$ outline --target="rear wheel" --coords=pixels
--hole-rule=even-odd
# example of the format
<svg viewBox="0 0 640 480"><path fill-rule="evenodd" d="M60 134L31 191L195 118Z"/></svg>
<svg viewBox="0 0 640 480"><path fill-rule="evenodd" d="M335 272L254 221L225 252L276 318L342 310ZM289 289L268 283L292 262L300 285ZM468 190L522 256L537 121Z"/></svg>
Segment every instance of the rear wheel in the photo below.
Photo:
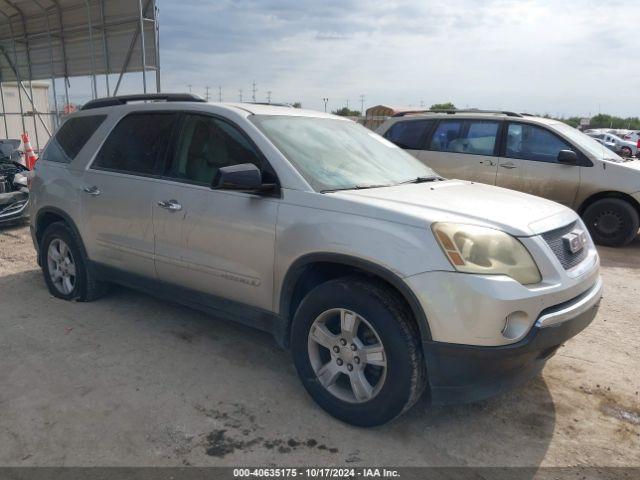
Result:
<svg viewBox="0 0 640 480"><path fill-rule="evenodd" d="M622 199L616 198L606 198L597 201L590 205L583 213L583 218L595 242L601 245L616 247L623 246L631 242L636 236L640 227L640 222L638 211L628 202Z"/></svg>
<svg viewBox="0 0 640 480"><path fill-rule="evenodd" d="M633 152L632 151L630 147L628 147L624 146L626 147L622 147L621 152L622 156L627 157L631 157Z"/></svg>
<svg viewBox="0 0 640 480"><path fill-rule="evenodd" d="M372 426L382 424L401 414L415 403L425 388L425 367L417 330L410 313L394 293L383 286L360 277L346 277L322 284L310 292L302 301L294 317L291 343L294 362L304 386L318 404L334 417L351 424L361 426Z"/></svg>
<svg viewBox="0 0 640 480"><path fill-rule="evenodd" d="M55 222L47 227L40 243L40 257L45 281L52 295L65 300L90 301L103 295L106 289L106 284L99 282L87 267L87 261L80 246L80 240L72 229L62 222Z"/></svg>

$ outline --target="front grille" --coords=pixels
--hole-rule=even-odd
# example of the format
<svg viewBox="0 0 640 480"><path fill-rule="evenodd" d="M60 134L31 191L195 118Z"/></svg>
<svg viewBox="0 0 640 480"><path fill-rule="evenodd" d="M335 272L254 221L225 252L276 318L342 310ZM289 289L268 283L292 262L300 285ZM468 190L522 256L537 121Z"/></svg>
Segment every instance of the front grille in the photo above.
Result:
<svg viewBox="0 0 640 480"><path fill-rule="evenodd" d="M577 222L571 224L542 234L543 238L556 256L565 270L568 270L574 267L583 261L587 254L587 248L586 246L577 253L572 253L565 245L562 237L576 228Z"/></svg>

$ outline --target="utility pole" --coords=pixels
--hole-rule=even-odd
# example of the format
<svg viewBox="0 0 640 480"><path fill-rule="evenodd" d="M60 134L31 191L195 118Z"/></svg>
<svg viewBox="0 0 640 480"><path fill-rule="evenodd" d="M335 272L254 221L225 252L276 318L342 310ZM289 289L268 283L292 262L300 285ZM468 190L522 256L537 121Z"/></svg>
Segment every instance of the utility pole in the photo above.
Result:
<svg viewBox="0 0 640 480"><path fill-rule="evenodd" d="M207 86L205 88L206 93L205 95L205 99L208 103L210 99L209 92L210 88L211 87Z"/></svg>
<svg viewBox="0 0 640 480"><path fill-rule="evenodd" d="M271 104L271 96L272 92L271 91L267 91L267 103L270 104Z"/></svg>
<svg viewBox="0 0 640 480"><path fill-rule="evenodd" d="M239 100L242 104L243 100L243 89L239 89Z"/></svg>
<svg viewBox="0 0 640 480"><path fill-rule="evenodd" d="M255 104L256 100L256 91L257 91L256 87L256 83L257 82L253 81L252 86L252 100Z"/></svg>
<svg viewBox="0 0 640 480"><path fill-rule="evenodd" d="M323 98L322 100L324 104L324 111L326 114L327 110L327 104L329 99L327 98Z"/></svg>
<svg viewBox="0 0 640 480"><path fill-rule="evenodd" d="M360 95L361 109L361 116L364 116L364 107L365 95L363 94Z"/></svg>
<svg viewBox="0 0 640 480"><path fill-rule="evenodd" d="M220 86L218 86L218 94L219 102L222 102L222 87Z"/></svg>
<svg viewBox="0 0 640 480"><path fill-rule="evenodd" d="M189 93L192 93L192 85L190 84L188 85L189 91Z"/></svg>

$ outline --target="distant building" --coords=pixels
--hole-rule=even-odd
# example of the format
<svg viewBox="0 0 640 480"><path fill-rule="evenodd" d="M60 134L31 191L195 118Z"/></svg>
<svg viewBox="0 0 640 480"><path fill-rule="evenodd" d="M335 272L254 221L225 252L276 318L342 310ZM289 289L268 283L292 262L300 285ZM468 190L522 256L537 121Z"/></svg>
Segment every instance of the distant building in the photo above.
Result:
<svg viewBox="0 0 640 480"><path fill-rule="evenodd" d="M372 130L374 130L384 122L389 117L397 113L408 111L414 111L416 108L408 107L404 107L385 105L377 105L367 109L365 114L364 125Z"/></svg>
<svg viewBox="0 0 640 480"><path fill-rule="evenodd" d="M31 87L33 91L34 103L38 111L41 115L42 121L34 115L34 110L24 90L20 90L24 115L24 128L30 137L32 147L37 151L43 149L49 138L49 134L43 124L44 123L51 132L54 128L49 100L49 82L41 81L33 81ZM23 125L20 113L20 100L17 82L7 82L2 84L4 108L0 102L0 112L4 115L0 116L0 138L20 139L23 132ZM29 82L23 82L25 90L30 93Z"/></svg>

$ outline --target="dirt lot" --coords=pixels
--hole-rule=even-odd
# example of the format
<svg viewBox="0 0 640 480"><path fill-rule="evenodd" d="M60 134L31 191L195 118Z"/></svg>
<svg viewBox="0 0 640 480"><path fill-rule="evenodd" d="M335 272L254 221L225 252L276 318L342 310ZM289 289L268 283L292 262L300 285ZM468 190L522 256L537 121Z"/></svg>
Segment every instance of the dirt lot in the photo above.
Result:
<svg viewBox="0 0 640 480"><path fill-rule="evenodd" d="M495 465L554 466L587 465L606 466L640 465L640 239L624 250L601 249L606 292L600 314L591 327L570 342L549 362L542 375L524 387L497 398L467 406L431 409L423 401L401 419L381 428L364 430L338 423L314 405L298 381L288 353L277 349L268 335L222 321L124 288L114 288L106 298L89 304L63 302L50 296L45 288L26 226L0 229L0 465L150 465L354 465Z"/></svg>

